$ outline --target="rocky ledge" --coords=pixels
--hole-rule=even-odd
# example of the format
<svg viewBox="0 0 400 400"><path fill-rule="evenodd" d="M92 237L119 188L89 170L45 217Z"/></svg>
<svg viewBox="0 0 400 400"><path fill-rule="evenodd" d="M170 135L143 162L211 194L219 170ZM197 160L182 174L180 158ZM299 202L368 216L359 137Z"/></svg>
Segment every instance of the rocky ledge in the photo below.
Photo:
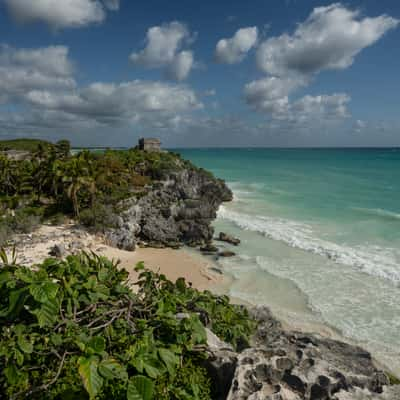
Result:
<svg viewBox="0 0 400 400"><path fill-rule="evenodd" d="M400 400L400 385L390 387L389 376L375 366L370 354L360 347L312 334L305 334L300 332L285 330L266 307L257 307L251 310L251 314L259 321L258 329L252 340L251 347L237 353L228 345L215 339L209 341L210 356L206 365L213 378L214 398L232 400L374 400Z"/></svg>
<svg viewBox="0 0 400 400"><path fill-rule="evenodd" d="M192 245L202 245L210 241L213 236L213 229L210 224L216 217L216 213L221 203L232 200L232 193L222 180L215 178L204 170L188 167L175 172L168 173L142 197L128 199L121 204L123 211L116 218L116 227L107 232L106 237L110 245L127 250L134 250L137 243L154 247L166 246L171 247L178 247L182 244Z"/></svg>

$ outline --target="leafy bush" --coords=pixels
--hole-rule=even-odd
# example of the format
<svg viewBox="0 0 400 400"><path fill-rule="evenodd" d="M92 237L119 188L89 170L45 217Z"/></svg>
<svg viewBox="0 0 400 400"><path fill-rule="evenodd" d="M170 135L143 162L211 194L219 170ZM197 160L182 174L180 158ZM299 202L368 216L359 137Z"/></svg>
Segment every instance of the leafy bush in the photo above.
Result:
<svg viewBox="0 0 400 400"><path fill-rule="evenodd" d="M200 365L205 356L203 348L207 337L201 320L232 341L246 340L253 327L244 310L228 304L226 298L220 298L207 292L201 293L189 287L180 279L174 284L161 275L145 270L141 263L135 268L139 271L138 292L134 293L126 283L128 271L118 269L116 264L102 257L84 254L69 257L64 261L49 259L34 269L18 266L7 260L3 251L0 270L0 398L61 399L119 399L136 400L163 399L209 399L210 384L205 371ZM185 319L176 318L176 312L186 312ZM228 326L229 321L235 321L241 328Z"/></svg>
<svg viewBox="0 0 400 400"><path fill-rule="evenodd" d="M23 209L20 209L15 212L14 216L9 216L5 218L4 222L8 227L11 232L16 233L29 233L33 231L39 224L42 218L37 214L41 214L39 213L30 212L33 210L30 208Z"/></svg>
<svg viewBox="0 0 400 400"><path fill-rule="evenodd" d="M63 213L59 212L56 213L52 215L48 218L48 222L50 222L50 224L55 226L64 224L66 221L66 217Z"/></svg>
<svg viewBox="0 0 400 400"><path fill-rule="evenodd" d="M101 204L96 204L91 208L86 209L80 212L80 222L85 226L93 228L97 231L104 231L105 229L115 227L116 221L116 216L111 206L107 206L100 203Z"/></svg>

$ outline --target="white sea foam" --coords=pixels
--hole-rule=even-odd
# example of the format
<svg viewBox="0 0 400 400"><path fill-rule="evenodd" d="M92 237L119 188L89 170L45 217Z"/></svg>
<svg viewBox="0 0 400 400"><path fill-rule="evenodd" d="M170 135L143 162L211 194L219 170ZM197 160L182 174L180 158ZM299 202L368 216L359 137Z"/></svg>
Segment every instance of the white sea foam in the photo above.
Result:
<svg viewBox="0 0 400 400"><path fill-rule="evenodd" d="M292 280L308 298L308 304L317 315L322 317L325 322L339 330L344 336L355 339L369 349L381 361L400 374L400 338L398 334L400 327L400 306L398 301L400 288L383 279L377 279L371 275L361 274L356 270L339 264L336 268L325 268L318 262L305 263L287 259L283 262L277 263L268 256L258 256L256 260L261 269L271 274Z"/></svg>
<svg viewBox="0 0 400 400"><path fill-rule="evenodd" d="M383 209L377 208L367 208L353 207L352 209L361 213L373 216L391 220L399 220L400 222L400 214L395 212Z"/></svg>
<svg viewBox="0 0 400 400"><path fill-rule="evenodd" d="M391 281L397 284L400 284L400 266L394 250L382 249L375 247L368 248L364 247L352 247L347 245L343 245L319 238L310 225L284 219L240 213L221 206L218 213L219 217L230 221L236 224L240 229L255 231L271 239L283 242L292 247L313 253L327 258L335 262L358 269L368 274L380 277Z"/></svg>

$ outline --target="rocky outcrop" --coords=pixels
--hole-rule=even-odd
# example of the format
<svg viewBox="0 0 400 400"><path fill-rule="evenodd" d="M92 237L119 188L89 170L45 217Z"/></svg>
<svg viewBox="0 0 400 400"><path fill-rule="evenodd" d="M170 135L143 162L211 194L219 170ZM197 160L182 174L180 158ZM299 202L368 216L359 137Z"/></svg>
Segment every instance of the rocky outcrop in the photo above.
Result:
<svg viewBox="0 0 400 400"><path fill-rule="evenodd" d="M221 370L215 369L213 375L214 399L243 400L343 400L358 399L391 400L400 399L400 386L389 386L389 378L384 372L376 368L369 353L360 347L312 334L305 334L300 332L285 330L266 307L258 307L251 310L251 314L259 321L258 329L252 340L251 347L237 354L222 344L220 349L211 348L211 366L221 366ZM231 385L226 390L226 382L231 379ZM210 373L214 370L209 368Z"/></svg>
<svg viewBox="0 0 400 400"><path fill-rule="evenodd" d="M124 202L121 206L124 210L116 219L116 227L108 231L106 236L111 245L128 250L134 250L135 243L142 242L151 246L165 246L176 247L181 244L196 245L202 245L211 241L214 232L211 223L216 217L216 213L221 203L232 200L232 194L223 181L215 178L205 171L190 167L186 167L178 171L168 173L143 196L132 198Z"/></svg>
<svg viewBox="0 0 400 400"><path fill-rule="evenodd" d="M223 232L220 232L218 239L218 240L226 242L235 246L238 246L240 243L240 239L234 237Z"/></svg>

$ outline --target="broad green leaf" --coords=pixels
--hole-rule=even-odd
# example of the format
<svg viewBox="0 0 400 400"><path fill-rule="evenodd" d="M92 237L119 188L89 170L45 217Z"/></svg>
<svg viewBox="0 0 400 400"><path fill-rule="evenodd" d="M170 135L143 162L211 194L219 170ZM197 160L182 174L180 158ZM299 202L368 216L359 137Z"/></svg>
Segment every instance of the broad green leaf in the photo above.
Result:
<svg viewBox="0 0 400 400"><path fill-rule="evenodd" d="M0 288L5 284L9 282L12 278L13 280L13 274L12 276L11 272L5 271L0 273Z"/></svg>
<svg viewBox="0 0 400 400"><path fill-rule="evenodd" d="M135 376L131 378L128 385L127 396L127 400L153 400L154 382L148 378L144 376L138 375L140 376Z"/></svg>
<svg viewBox="0 0 400 400"><path fill-rule="evenodd" d="M192 320L192 338L194 343L197 344L201 344L206 343L207 339L207 337L205 329L201 322L200 322L197 318Z"/></svg>
<svg viewBox="0 0 400 400"><path fill-rule="evenodd" d="M132 364L136 369L139 373L143 373L144 367L144 361L142 356L136 356L131 362Z"/></svg>
<svg viewBox="0 0 400 400"><path fill-rule="evenodd" d="M178 278L176 281L176 285L177 289L181 292L185 292L186 288L186 283L184 278Z"/></svg>
<svg viewBox="0 0 400 400"><path fill-rule="evenodd" d="M20 366L22 366L24 362L24 357L23 353L16 348L15 347L14 353L17 363Z"/></svg>
<svg viewBox="0 0 400 400"><path fill-rule="evenodd" d="M57 299L52 299L54 300L49 300L41 305L40 307L30 312L36 316L40 327L50 326L54 325L57 320L59 313L59 305Z"/></svg>
<svg viewBox="0 0 400 400"><path fill-rule="evenodd" d="M150 377L155 379L157 378L165 372L165 369L158 359L154 358L146 358L144 359L144 363L143 365L146 372Z"/></svg>
<svg viewBox="0 0 400 400"><path fill-rule="evenodd" d="M44 303L55 298L57 294L58 289L58 285L56 283L50 282L43 282L45 283L34 284L30 285L29 289L31 294L34 298L35 300L39 302Z"/></svg>
<svg viewBox="0 0 400 400"><path fill-rule="evenodd" d="M33 352L33 344L23 336L19 336L17 340L19 348L25 353L30 354Z"/></svg>
<svg viewBox="0 0 400 400"><path fill-rule="evenodd" d="M63 339L62 335L53 333L50 337L50 339L51 341L54 346L60 346L62 343Z"/></svg>
<svg viewBox="0 0 400 400"><path fill-rule="evenodd" d="M9 364L4 370L4 375L6 376L7 380L10 385L15 385L18 383L19 377L19 373L15 364Z"/></svg>
<svg viewBox="0 0 400 400"><path fill-rule="evenodd" d="M87 358L85 357L80 357L78 360L78 370L82 380L84 386L86 390L89 395L90 399L94 399L101 389L103 385L103 378L99 375L98 371L99 361L99 357L92 356Z"/></svg>
<svg viewBox="0 0 400 400"><path fill-rule="evenodd" d="M0 311L0 317L12 317L18 314L23 307L25 303L25 300L28 295L28 292L26 288L22 288L20 289L11 291L10 295L9 296L9 303L8 308L1 310Z"/></svg>
<svg viewBox="0 0 400 400"><path fill-rule="evenodd" d="M99 365L99 372L104 378L109 379L120 379L125 381L128 379L128 375L125 367L118 363L118 361L112 358L108 358L110 359L103 360Z"/></svg>
<svg viewBox="0 0 400 400"><path fill-rule="evenodd" d="M105 352L106 344L105 339L101 336L95 336L90 339L87 344L87 347L93 351L93 352L98 354L103 352L104 350Z"/></svg>
<svg viewBox="0 0 400 400"><path fill-rule="evenodd" d="M174 373L176 367L179 363L179 357L178 357L171 351L170 350L161 348L158 351L160 357L165 364L169 373L172 374Z"/></svg>
<svg viewBox="0 0 400 400"><path fill-rule="evenodd" d="M96 276L92 275L88 278L88 279L86 283L84 285L85 288L92 290L94 290L97 284L97 280Z"/></svg>
<svg viewBox="0 0 400 400"><path fill-rule="evenodd" d="M142 262L138 262L135 267L134 269L138 272L143 270L145 269L144 262L140 261Z"/></svg>
<svg viewBox="0 0 400 400"><path fill-rule="evenodd" d="M108 279L110 274L109 275L109 270L106 268L101 268L98 274L98 277L100 282L104 282Z"/></svg>

